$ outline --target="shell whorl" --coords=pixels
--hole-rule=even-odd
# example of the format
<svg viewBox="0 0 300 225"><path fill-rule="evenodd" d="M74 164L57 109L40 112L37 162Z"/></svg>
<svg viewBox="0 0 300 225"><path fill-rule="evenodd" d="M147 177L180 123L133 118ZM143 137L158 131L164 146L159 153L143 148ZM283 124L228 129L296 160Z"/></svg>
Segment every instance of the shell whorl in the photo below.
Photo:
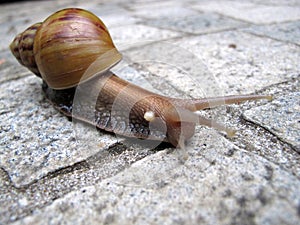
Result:
<svg viewBox="0 0 300 225"><path fill-rule="evenodd" d="M43 23L37 23L35 24L34 24L28 28L23 32L17 35L13 41L10 45L10 47L11 51L16 58L19 62L21 64L26 67L35 74L40 77L41 77L41 75L37 66L34 56L33 47L34 43L34 39L36 35L36 33L38 29L41 25Z"/></svg>

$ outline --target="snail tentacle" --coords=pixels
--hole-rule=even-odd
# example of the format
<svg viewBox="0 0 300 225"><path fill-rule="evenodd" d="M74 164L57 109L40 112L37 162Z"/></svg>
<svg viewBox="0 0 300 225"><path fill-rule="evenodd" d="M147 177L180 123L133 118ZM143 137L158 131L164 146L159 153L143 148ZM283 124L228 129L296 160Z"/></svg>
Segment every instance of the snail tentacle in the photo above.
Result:
<svg viewBox="0 0 300 225"><path fill-rule="evenodd" d="M198 99L175 99L173 100L174 104L180 106L184 106L184 108L194 111L200 111L198 110L208 109L223 105L236 104L238 104L246 101L266 99L266 100L270 101L274 98L270 95L258 95L250 94L248 95L236 95L226 96L210 97Z"/></svg>

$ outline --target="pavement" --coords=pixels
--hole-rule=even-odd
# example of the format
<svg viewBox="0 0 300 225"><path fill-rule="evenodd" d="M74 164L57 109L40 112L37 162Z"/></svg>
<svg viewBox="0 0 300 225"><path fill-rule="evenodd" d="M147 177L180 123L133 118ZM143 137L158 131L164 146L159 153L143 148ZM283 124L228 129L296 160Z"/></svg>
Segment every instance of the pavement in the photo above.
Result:
<svg viewBox="0 0 300 225"><path fill-rule="evenodd" d="M300 224L300 121L300 0L200 1L192 0L182 1L176 0L162 1L150 0L68 1L24 1L0 5L0 180L0 224L230 224ZM141 141L134 141L99 130L82 123L69 120L53 108L43 95L41 88L41 80L25 68L19 65L9 51L8 46L14 36L35 22L42 21L53 12L66 7L80 7L91 11L101 18L107 26L118 49L122 52L124 60L112 70L121 77L158 93L174 97L193 98L221 95L244 94L270 94L275 98L271 101L263 100L219 107L199 112L204 116L223 123L239 131L233 138L228 138L224 133L198 125L194 136L188 142L185 150L189 158L183 162L181 156L183 151L165 144L157 146Z"/></svg>

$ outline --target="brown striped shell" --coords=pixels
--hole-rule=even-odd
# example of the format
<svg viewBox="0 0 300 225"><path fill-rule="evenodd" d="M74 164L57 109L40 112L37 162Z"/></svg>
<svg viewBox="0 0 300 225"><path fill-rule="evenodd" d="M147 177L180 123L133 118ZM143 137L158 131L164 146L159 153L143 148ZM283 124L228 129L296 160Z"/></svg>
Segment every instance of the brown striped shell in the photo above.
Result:
<svg viewBox="0 0 300 225"><path fill-rule="evenodd" d="M122 56L115 47L108 31L103 22L96 16L90 12L82 9L72 8L68 8L57 12L48 17L43 23L34 24L22 33L16 36L10 46L11 50L20 63L25 66L37 75L42 77L51 88L56 89L64 89L76 86L81 81L87 80L93 76L99 73L106 71L121 60ZM97 70L92 73L85 74L86 70L97 60Z"/></svg>
<svg viewBox="0 0 300 225"><path fill-rule="evenodd" d="M37 67L33 51L34 38L36 34L37 29L41 26L42 23L36 23L28 28L23 32L17 35L13 41L10 45L10 47L11 51L18 61L21 64L27 68L38 76L41 76L38 68Z"/></svg>

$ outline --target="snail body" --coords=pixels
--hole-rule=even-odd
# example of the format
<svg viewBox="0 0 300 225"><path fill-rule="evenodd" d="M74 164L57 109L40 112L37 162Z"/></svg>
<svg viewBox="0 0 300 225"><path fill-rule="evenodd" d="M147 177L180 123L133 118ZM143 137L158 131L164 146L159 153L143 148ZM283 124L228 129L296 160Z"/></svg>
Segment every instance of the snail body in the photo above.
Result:
<svg viewBox="0 0 300 225"><path fill-rule="evenodd" d="M267 99L272 97L261 95L244 95L198 99L178 99L159 95L132 84L120 78L109 70L113 66L121 60L122 56L115 47L106 27L100 19L90 12L82 9L68 8L59 11L51 15L42 23L34 24L14 39L10 46L12 52L19 62L43 79L43 90L48 100L60 111L67 116L89 123L107 131L130 137L163 141L168 142L177 147L184 147L184 142L193 136L196 124L200 124L216 128L224 131L230 136L234 135L234 131L222 125L204 118L193 112L219 105L237 103L248 100ZM81 99L76 110L73 106L74 94L86 90L94 97ZM81 113L74 113L75 110Z"/></svg>

